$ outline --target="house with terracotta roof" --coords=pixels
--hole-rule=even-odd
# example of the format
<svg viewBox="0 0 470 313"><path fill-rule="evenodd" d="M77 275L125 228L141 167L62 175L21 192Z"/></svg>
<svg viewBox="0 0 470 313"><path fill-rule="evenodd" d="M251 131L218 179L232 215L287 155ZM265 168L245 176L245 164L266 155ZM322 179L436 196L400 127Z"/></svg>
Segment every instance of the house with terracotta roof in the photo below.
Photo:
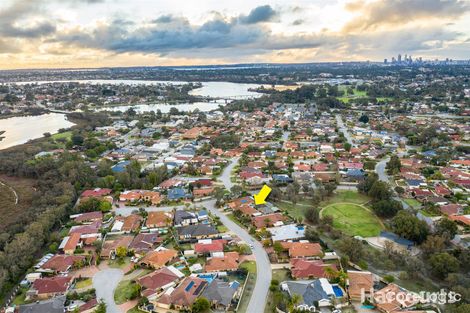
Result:
<svg viewBox="0 0 470 313"><path fill-rule="evenodd" d="M141 286L142 290L141 291L142 296L149 298L153 297L162 291L163 291L175 286L185 276L179 270L172 266L163 267L137 279L137 283Z"/></svg>
<svg viewBox="0 0 470 313"><path fill-rule="evenodd" d="M192 192L194 198L196 199L201 198L208 197L212 195L215 189L214 187L211 187L207 188L194 188Z"/></svg>
<svg viewBox="0 0 470 313"><path fill-rule="evenodd" d="M103 218L103 213L100 211L96 211L92 212L88 212L75 215L71 216L71 220L72 218L75 222L84 224L87 223L94 222L99 221L97 222L102 222Z"/></svg>
<svg viewBox="0 0 470 313"><path fill-rule="evenodd" d="M62 241L59 247L59 250L63 251L64 254L69 255L73 255L76 249L80 244L81 233L73 233L69 235L71 236L66 236Z"/></svg>
<svg viewBox="0 0 470 313"><path fill-rule="evenodd" d="M307 259L312 258L321 258L324 254L321 245L318 243L314 243L306 242L300 241L302 242L283 242L281 243L284 248L288 250L289 256L291 258L303 258Z"/></svg>
<svg viewBox="0 0 470 313"><path fill-rule="evenodd" d="M55 255L41 266L39 270L41 272L56 274L66 274L76 265L81 262L85 262L85 256L77 255Z"/></svg>
<svg viewBox="0 0 470 313"><path fill-rule="evenodd" d="M133 251L136 256L142 256L153 250L159 244L163 241L163 238L159 237L158 234L154 233L138 233L134 238L130 244L128 248L129 250Z"/></svg>
<svg viewBox="0 0 470 313"><path fill-rule="evenodd" d="M112 190L108 188L94 188L96 189L85 190L81 195L82 198L91 198L89 197L98 198L102 198L102 197L110 195L112 192Z"/></svg>
<svg viewBox="0 0 470 313"><path fill-rule="evenodd" d="M184 279L176 288L170 288L163 293L158 300L154 301L156 306L164 309L169 309L173 305L176 310L190 309L195 300L200 296L208 284L206 280L197 277L189 276Z"/></svg>
<svg viewBox="0 0 470 313"><path fill-rule="evenodd" d="M307 260L299 258L294 258L296 259L291 259L291 273L293 278L300 279L323 278L329 278L329 275L326 269L329 268L336 271L337 269L336 265L332 264L326 264L322 262L324 261L318 260Z"/></svg>
<svg viewBox="0 0 470 313"><path fill-rule="evenodd" d="M159 233L166 233L169 227L172 225L173 221L173 215L171 212L157 211L151 211L153 212L149 212L145 223L145 226L150 229L158 230Z"/></svg>
<svg viewBox="0 0 470 313"><path fill-rule="evenodd" d="M462 205L458 204L449 204L441 206L439 208L442 214L449 216L454 215L459 215L463 214L464 210Z"/></svg>
<svg viewBox="0 0 470 313"><path fill-rule="evenodd" d="M280 213L271 213L273 214L260 215L252 217L252 222L254 226L258 229L265 227L279 226L284 224L284 223L287 219L287 217Z"/></svg>
<svg viewBox="0 0 470 313"><path fill-rule="evenodd" d="M122 228L121 226L121 231L126 232L136 232L139 228L143 219L141 215L136 214L132 214L124 218Z"/></svg>
<svg viewBox="0 0 470 313"><path fill-rule="evenodd" d="M196 254L201 255L211 255L215 253L219 253L224 251L224 246L227 242L226 240L220 239L215 240L211 239L207 239L205 240L201 240L197 243L194 246L194 250Z"/></svg>
<svg viewBox="0 0 470 313"><path fill-rule="evenodd" d="M124 202L135 202L141 199L142 195L141 192L137 191L128 190L123 192L119 195L119 201Z"/></svg>
<svg viewBox="0 0 470 313"><path fill-rule="evenodd" d="M27 299L46 299L54 297L65 294L71 285L73 278L70 276L57 276L53 277L41 278L35 280L31 288L27 293Z"/></svg>
<svg viewBox="0 0 470 313"><path fill-rule="evenodd" d="M238 252L226 252L223 257L212 257L207 259L205 266L205 272L228 272L237 270L239 266L239 256Z"/></svg>
<svg viewBox="0 0 470 313"><path fill-rule="evenodd" d="M142 194L141 199L144 201L149 202L153 205L159 205L160 203L163 199L162 195L159 192L155 191L144 190L140 193Z"/></svg>
<svg viewBox="0 0 470 313"><path fill-rule="evenodd" d="M348 277L347 284L349 296L352 301L361 301L362 295L363 293L370 300L372 295L371 291L373 291L374 283L373 274L370 272L355 271L349 270L347 272Z"/></svg>
<svg viewBox="0 0 470 313"><path fill-rule="evenodd" d="M130 245L134 238L133 236L127 235L123 235L125 236L113 237L115 238L110 238L110 236L107 236L106 241L103 243L100 255L101 258L113 258L115 255L116 249L120 247L123 247L127 249Z"/></svg>
<svg viewBox="0 0 470 313"><path fill-rule="evenodd" d="M236 210L238 208L243 205L250 205L254 204L254 201L252 197L248 196L240 198L231 201L231 202L228 203L228 207L232 209L232 210Z"/></svg>
<svg viewBox="0 0 470 313"><path fill-rule="evenodd" d="M145 257L138 262L142 266L150 267L156 269L162 268L169 263L177 258L178 254L177 250L171 249L167 249L162 247L158 249L150 252L144 256Z"/></svg>
<svg viewBox="0 0 470 313"><path fill-rule="evenodd" d="M405 296L410 293L397 285L392 283L380 290L375 292L373 297L374 299L374 303L378 310L384 313L390 313L399 311L403 309L409 308L418 303L418 300L414 301L409 297ZM391 294L396 295L391 298L386 296ZM403 301L399 301L398 299L403 299Z"/></svg>

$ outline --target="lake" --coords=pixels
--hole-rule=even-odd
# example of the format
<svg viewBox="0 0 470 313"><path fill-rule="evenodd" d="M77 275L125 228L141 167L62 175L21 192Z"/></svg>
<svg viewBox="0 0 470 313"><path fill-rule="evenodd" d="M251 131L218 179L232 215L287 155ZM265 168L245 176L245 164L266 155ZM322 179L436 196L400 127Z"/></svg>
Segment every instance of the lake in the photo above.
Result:
<svg viewBox="0 0 470 313"><path fill-rule="evenodd" d="M263 86L259 84L237 83L229 82L201 82L202 86L201 88L194 89L190 91L190 95L228 99L239 98L250 98L263 96L262 94L256 92L248 91L248 89ZM191 82L175 81L142 80L67 80L65 81L45 81L23 82L15 82L15 84L21 85L30 84L63 83L70 82L94 84L137 85L144 85L148 86L162 84L168 84L179 85ZM269 85L265 85L266 88Z"/></svg>
<svg viewBox="0 0 470 313"><path fill-rule="evenodd" d="M127 111L129 108L133 108L137 113L144 113L153 111L156 112L159 110L163 113L168 113L172 107L173 107L183 112L191 112L197 109L202 112L206 112L218 109L220 105L224 106L226 101L218 101L216 102L199 102L183 104L176 104L172 105L168 104L150 104L132 105L112 106L96 108L96 111L100 111L123 112Z"/></svg>
<svg viewBox="0 0 470 313"><path fill-rule="evenodd" d="M75 124L67 120L66 116L64 114L51 113L35 116L21 116L4 119L0 119L0 131L6 131L0 137L5 137L0 142L0 150L28 142L29 140L43 137L43 134L47 132L53 134L57 133L59 129L72 127Z"/></svg>

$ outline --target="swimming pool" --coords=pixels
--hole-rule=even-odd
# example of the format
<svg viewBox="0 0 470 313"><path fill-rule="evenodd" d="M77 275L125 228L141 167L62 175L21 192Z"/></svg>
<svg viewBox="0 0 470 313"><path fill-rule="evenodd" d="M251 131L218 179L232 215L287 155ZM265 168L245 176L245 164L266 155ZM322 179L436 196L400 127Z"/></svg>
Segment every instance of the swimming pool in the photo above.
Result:
<svg viewBox="0 0 470 313"><path fill-rule="evenodd" d="M335 295L338 299L339 298L343 297L343 290L337 285L333 285L332 287Z"/></svg>
<svg viewBox="0 0 470 313"><path fill-rule="evenodd" d="M205 280L209 283L211 283L213 281L214 277L214 275L208 274L201 274L203 275L198 275L198 277Z"/></svg>

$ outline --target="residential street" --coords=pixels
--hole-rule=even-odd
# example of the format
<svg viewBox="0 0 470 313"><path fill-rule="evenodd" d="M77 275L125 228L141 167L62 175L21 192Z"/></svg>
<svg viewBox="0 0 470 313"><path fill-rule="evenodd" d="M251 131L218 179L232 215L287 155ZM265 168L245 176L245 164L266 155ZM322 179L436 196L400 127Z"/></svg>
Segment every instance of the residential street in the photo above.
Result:
<svg viewBox="0 0 470 313"><path fill-rule="evenodd" d="M209 200L211 201L201 202L201 205L205 206L211 213L219 217L222 223L229 229L247 243L254 245L253 254L256 258L257 270L257 275L256 284L248 306L247 313L256 313L263 312L266 302L267 296L272 274L271 271L271 265L266 252L261 244L249 235L247 231L231 220L223 213L218 210L215 206L215 200ZM227 189L230 189L233 185L230 180L230 173L237 163L239 159L235 158L231 162L224 170L220 178Z"/></svg>
<svg viewBox="0 0 470 313"><path fill-rule="evenodd" d="M353 140L347 128L344 123L340 114L336 114L336 117L337 125L340 131L341 132L343 133L348 143L352 145L352 146L356 146L355 145L353 142Z"/></svg>
<svg viewBox="0 0 470 313"><path fill-rule="evenodd" d="M102 299L106 304L106 313L121 313L120 309L116 304L114 300L114 292L118 284L121 280L124 274L123 274L122 270L118 269L109 268L100 271L94 275L93 280L93 286L96 290L97 299Z"/></svg>

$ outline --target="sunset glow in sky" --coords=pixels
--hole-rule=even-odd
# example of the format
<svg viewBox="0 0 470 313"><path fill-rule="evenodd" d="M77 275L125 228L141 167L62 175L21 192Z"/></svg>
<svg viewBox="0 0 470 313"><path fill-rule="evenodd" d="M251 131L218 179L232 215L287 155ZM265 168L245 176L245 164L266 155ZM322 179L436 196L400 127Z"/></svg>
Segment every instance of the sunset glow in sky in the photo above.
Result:
<svg viewBox="0 0 470 313"><path fill-rule="evenodd" d="M129 66L189 65L268 62L284 62L288 63L334 61L381 61L401 53L429 59L441 58L470 59L470 1L446 0L373 0L251 1L187 0L1 0L0 5L0 69Z"/></svg>

